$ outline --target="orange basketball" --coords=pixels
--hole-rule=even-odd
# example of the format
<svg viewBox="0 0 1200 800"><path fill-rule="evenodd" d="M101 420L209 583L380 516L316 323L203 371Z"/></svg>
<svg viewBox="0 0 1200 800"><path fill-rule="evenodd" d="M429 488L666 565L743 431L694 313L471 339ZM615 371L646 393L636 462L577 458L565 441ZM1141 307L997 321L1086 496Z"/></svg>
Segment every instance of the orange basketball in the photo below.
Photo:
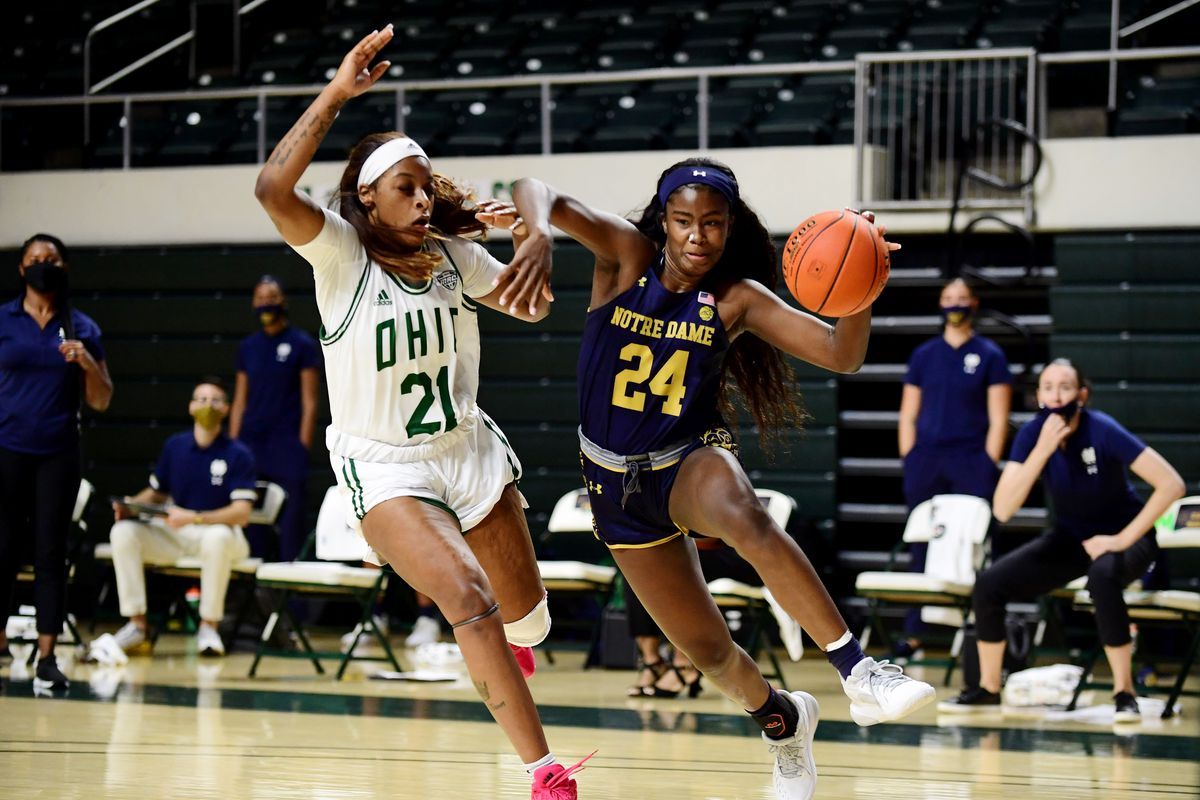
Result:
<svg viewBox="0 0 1200 800"><path fill-rule="evenodd" d="M787 241L782 257L785 282L790 292L801 305L814 313L829 317L843 317L862 311L878 297L887 282L890 270L890 255L886 244L873 225L860 214L844 210L822 212L810 217L795 229Z"/></svg>

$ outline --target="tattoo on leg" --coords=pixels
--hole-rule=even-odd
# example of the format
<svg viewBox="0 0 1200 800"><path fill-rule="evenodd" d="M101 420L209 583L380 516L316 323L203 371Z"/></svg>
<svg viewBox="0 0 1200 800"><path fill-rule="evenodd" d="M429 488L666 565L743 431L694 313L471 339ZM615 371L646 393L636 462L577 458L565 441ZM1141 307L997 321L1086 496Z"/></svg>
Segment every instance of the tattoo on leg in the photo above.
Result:
<svg viewBox="0 0 1200 800"><path fill-rule="evenodd" d="M480 681L478 682L474 682L475 688L485 703L490 699L490 693L486 681Z"/></svg>

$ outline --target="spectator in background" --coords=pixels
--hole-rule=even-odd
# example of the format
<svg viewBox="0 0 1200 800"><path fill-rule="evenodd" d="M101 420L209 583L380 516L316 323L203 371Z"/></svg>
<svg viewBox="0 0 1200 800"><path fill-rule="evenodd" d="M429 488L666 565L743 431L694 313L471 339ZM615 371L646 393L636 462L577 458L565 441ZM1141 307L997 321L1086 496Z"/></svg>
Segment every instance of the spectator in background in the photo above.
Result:
<svg viewBox="0 0 1200 800"><path fill-rule="evenodd" d="M1012 395L1012 379L1004 353L994 342L976 333L973 322L980 302L972 288L959 277L943 286L939 302L944 324L943 333L921 344L911 356L904 382L898 425L899 452L903 461L903 490L909 511L937 494L965 494L991 500L999 476L998 465L1005 442ZM912 657L920 645L920 610L912 609L905 621L906 638L896 642L892 651L897 658ZM911 545L911 571L924 571L927 544Z"/></svg>
<svg viewBox="0 0 1200 800"><path fill-rule="evenodd" d="M1096 622L1113 677L1116 723L1141 721L1133 685L1130 621L1122 590L1149 569L1159 554L1153 524L1187 489L1180 475L1164 458L1105 413L1087 408L1091 389L1070 360L1056 358L1041 371L1037 392L1040 413L1018 431L992 503L997 520L1007 521L1023 504L1040 476L1054 512L1054 526L1038 538L1005 555L979 574L973 591L980 673L979 686L967 687L957 698L938 704L939 711L951 713L998 712L1005 645L1005 604L1015 600L1032 600L1085 574L1095 611ZM1143 503L1129 480L1130 471L1154 490Z"/></svg>
<svg viewBox="0 0 1200 800"><path fill-rule="evenodd" d="M265 274L255 285L252 302L255 315L262 329L241 341L237 355L237 374L229 428L231 437L246 445L253 454L260 478L280 485L289 495L279 523L280 539L279 558L291 561L297 556L306 537L304 522L306 484L310 451L313 441L317 415L320 358L319 349L313 337L289 324L286 297L280 280ZM258 555L269 555L261 533L252 529L249 536L252 550Z"/></svg>
<svg viewBox="0 0 1200 800"><path fill-rule="evenodd" d="M92 319L68 305L69 250L58 238L39 232L22 244L19 266L23 287L22 295L0 307L0 658L11 658L3 624L10 614L14 581L29 542L33 541L38 638L35 688L59 690L68 688L68 680L57 665L53 649L65 618L68 531L81 479L80 402L99 412L107 409L113 393L99 328Z"/></svg>
<svg viewBox="0 0 1200 800"><path fill-rule="evenodd" d="M115 635L116 643L125 653L147 642L147 606L144 563L171 563L184 556L201 558L200 625L197 632L197 653L217 657L226 653L217 629L224 615L225 597L234 563L250 555L243 529L249 519L256 496L255 464L249 449L222 433L222 423L229 410L227 393L219 378L202 378L194 388L188 409L194 421L192 430L179 433L167 439L148 487L126 501L133 503L166 505L165 517L149 522L132 519L134 512L125 504L114 502L115 523L110 534L121 614L130 620Z"/></svg>

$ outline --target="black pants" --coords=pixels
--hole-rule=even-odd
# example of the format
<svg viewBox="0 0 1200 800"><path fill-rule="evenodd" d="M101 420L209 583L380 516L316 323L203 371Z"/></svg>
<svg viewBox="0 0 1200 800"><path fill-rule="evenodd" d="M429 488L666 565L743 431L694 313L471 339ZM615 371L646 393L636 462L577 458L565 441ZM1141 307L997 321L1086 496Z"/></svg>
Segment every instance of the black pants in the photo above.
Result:
<svg viewBox="0 0 1200 800"><path fill-rule="evenodd" d="M1130 644L1129 617L1123 597L1124 588L1144 574L1155 561L1159 550L1153 532L1148 533L1126 551L1115 553L1109 552L1093 562L1078 540L1050 532L1009 553L977 576L973 600L978 638L981 642L1001 642L1005 640L1005 604L1014 600L1030 601L1085 574L1088 578L1087 588L1092 598L1101 641L1107 648Z"/></svg>
<svg viewBox="0 0 1200 800"><path fill-rule="evenodd" d="M58 635L62 631L66 601L68 533L80 483L81 459L77 448L50 455L33 455L13 452L0 447L0 624L5 624L11 611L13 588L19 567L32 559L35 570L35 599L38 633Z"/></svg>

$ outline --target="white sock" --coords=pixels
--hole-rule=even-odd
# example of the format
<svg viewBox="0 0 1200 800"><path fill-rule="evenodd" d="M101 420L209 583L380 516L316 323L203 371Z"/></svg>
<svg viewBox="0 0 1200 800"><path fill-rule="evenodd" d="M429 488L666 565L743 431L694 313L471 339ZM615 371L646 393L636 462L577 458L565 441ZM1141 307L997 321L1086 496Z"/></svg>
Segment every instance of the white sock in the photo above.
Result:
<svg viewBox="0 0 1200 800"><path fill-rule="evenodd" d="M849 643L853 638L852 633L848 630L837 640L823 648L827 652L837 649Z"/></svg>
<svg viewBox="0 0 1200 800"><path fill-rule="evenodd" d="M556 759L552 752L533 762L524 764L525 770L532 776L538 770L556 763Z"/></svg>

